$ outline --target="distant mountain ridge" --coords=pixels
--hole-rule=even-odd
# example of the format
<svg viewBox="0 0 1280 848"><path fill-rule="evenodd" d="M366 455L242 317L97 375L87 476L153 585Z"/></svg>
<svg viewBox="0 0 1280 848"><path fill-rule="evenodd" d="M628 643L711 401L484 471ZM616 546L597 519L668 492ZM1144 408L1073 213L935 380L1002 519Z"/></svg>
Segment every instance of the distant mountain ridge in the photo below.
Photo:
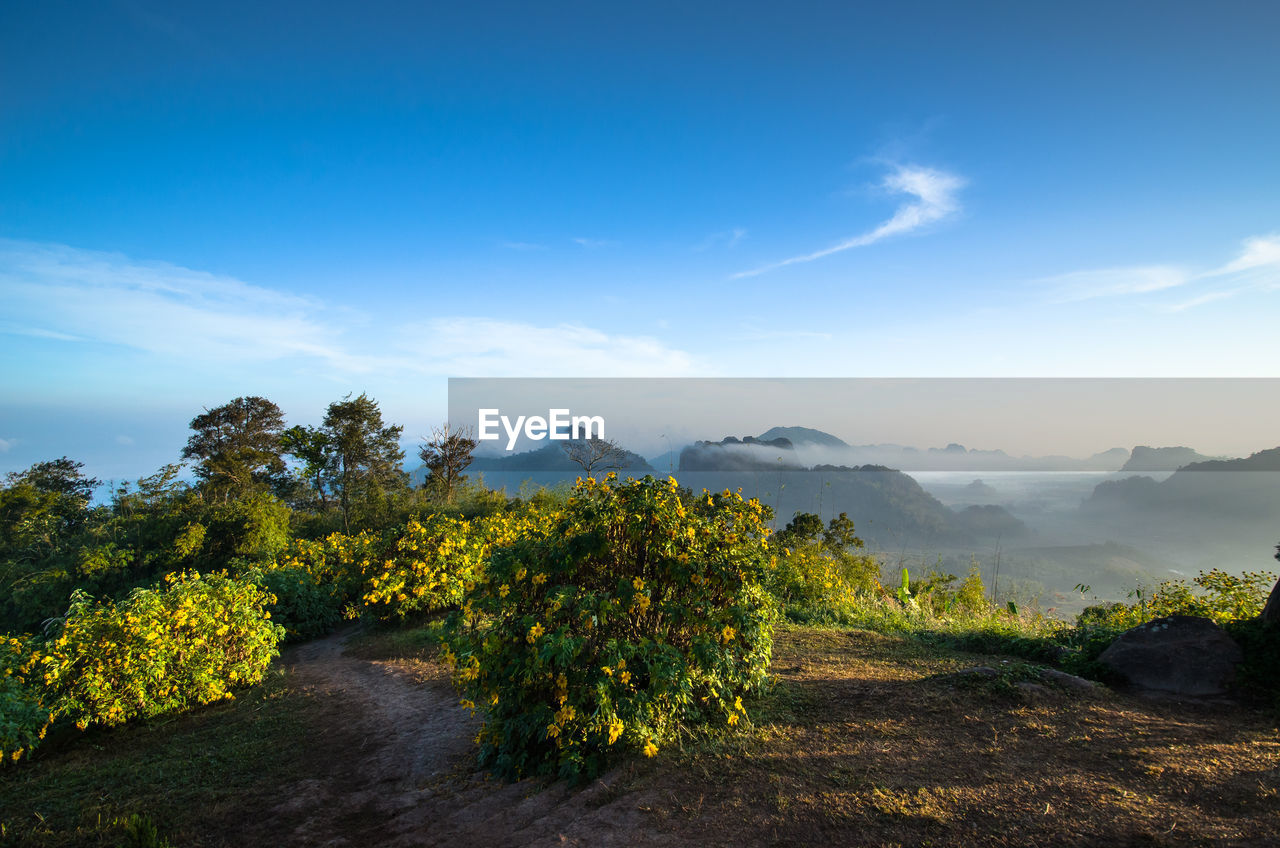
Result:
<svg viewBox="0 0 1280 848"><path fill-rule="evenodd" d="M1155 448L1141 445L1133 448L1129 458L1119 470L1123 472L1150 472L1173 471L1189 464L1222 459L1222 457L1211 457L1200 454L1192 448L1180 446Z"/></svg>

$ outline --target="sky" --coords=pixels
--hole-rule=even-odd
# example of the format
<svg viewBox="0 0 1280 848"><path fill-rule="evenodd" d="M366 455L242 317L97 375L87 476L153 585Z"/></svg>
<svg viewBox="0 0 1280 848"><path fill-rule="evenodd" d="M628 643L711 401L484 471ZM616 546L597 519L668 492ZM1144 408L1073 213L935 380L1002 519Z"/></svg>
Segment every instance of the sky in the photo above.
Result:
<svg viewBox="0 0 1280 848"><path fill-rule="evenodd" d="M191 417L240 395L265 395L294 423L318 424L329 402L366 391L413 444L446 417L448 377L1278 377L1280 357L1280 61L1280 7L1271 2L881 3L288 3L15 0L0 7L0 473L66 454L100 477L136 477L178 457Z"/></svg>

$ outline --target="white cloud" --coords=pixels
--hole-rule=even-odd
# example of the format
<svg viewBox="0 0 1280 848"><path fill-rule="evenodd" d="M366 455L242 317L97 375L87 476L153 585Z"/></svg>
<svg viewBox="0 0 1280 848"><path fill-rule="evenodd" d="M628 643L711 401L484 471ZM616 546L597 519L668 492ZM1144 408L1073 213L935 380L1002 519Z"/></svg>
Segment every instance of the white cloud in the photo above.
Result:
<svg viewBox="0 0 1280 848"><path fill-rule="evenodd" d="M867 246L889 237L903 235L953 215L961 209L956 194L967 183L962 177L933 169L909 165L899 165L880 183L880 188L893 195L905 194L915 199L900 206L891 218L872 230L849 238L829 247L731 275L733 279L754 276L794 264L809 262L850 249Z"/></svg>
<svg viewBox="0 0 1280 848"><path fill-rule="evenodd" d="M1060 302L1068 302L1103 297L1148 293L1183 286L1193 278L1187 270L1172 266L1146 266L1139 267L1096 269L1068 273L1038 280L1037 284L1045 286L1052 291L1054 299Z"/></svg>
<svg viewBox="0 0 1280 848"><path fill-rule="evenodd" d="M1280 288L1280 233L1244 239L1238 256L1220 266L1200 271L1173 265L1154 265L1085 270L1037 280L1035 284L1046 288L1054 302L1066 302L1108 297L1149 296L1172 290L1184 291L1189 294L1176 300L1157 304L1167 311L1183 311L1205 304L1226 299L1245 292Z"/></svg>
<svg viewBox="0 0 1280 848"><path fill-rule="evenodd" d="M58 340L104 342L167 357L225 362L249 362L299 357L318 358L347 371L369 371L375 363L348 355L335 344L336 328L320 318L321 306L311 301L225 277L162 262L137 262L122 255L54 245L0 240L0 303L7 318L3 331Z"/></svg>
<svg viewBox="0 0 1280 848"><path fill-rule="evenodd" d="M6 453L17 444L17 440L0 438L0 453Z"/></svg>
<svg viewBox="0 0 1280 848"><path fill-rule="evenodd" d="M613 335L574 323L546 326L483 318L456 317L432 320L419 328L408 328L404 338L416 340L401 345L424 371L441 375L485 377L495 376L514 377L613 377L688 376L696 370L692 359L687 353L668 347L658 340L643 336Z"/></svg>
<svg viewBox="0 0 1280 848"><path fill-rule="evenodd" d="M115 440L116 444L123 446L133 446L135 443L134 439L126 435L116 435Z"/></svg>
<svg viewBox="0 0 1280 848"><path fill-rule="evenodd" d="M582 247L589 249L594 249L618 246L620 242L613 240L597 239L581 237L577 237L570 239L575 243Z"/></svg>
<svg viewBox="0 0 1280 848"><path fill-rule="evenodd" d="M736 227L731 229L713 233L691 249L696 252L702 252L718 247L726 249L731 249L741 242L747 236L747 229Z"/></svg>
<svg viewBox="0 0 1280 848"><path fill-rule="evenodd" d="M149 354L158 362L197 362L230 374L230 365L241 365L241 373L264 374L277 367L280 380L302 371L339 383L441 376L678 376L694 372L691 356L649 336L614 334L573 322L549 326L479 317L443 317L422 323L384 322L373 333L366 328L349 330L350 316L316 301L166 263L133 261L124 256L65 247L0 240L0 311L8 320L0 323L0 332L38 336L70 344L105 343Z"/></svg>

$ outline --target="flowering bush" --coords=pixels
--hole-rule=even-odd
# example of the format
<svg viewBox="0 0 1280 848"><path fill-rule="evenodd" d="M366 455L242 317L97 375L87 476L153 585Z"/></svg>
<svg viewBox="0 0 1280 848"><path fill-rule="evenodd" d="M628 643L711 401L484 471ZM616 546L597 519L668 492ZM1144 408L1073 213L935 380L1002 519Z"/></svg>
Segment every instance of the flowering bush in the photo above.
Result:
<svg viewBox="0 0 1280 848"><path fill-rule="evenodd" d="M773 602L760 583L768 566L761 504L729 492L682 501L675 481L659 482L650 477L621 484L611 475L603 481L581 480L563 511L546 523L546 534L496 549L476 593L451 618L445 655L466 705L485 714L479 737L482 761L506 777L548 773L570 778L594 776L617 754L635 750L651 756L682 727L700 723L734 725L747 716L742 698L764 683L772 645Z"/></svg>
<svg viewBox="0 0 1280 848"><path fill-rule="evenodd" d="M383 557L367 564L364 593L361 599L364 607L381 619L403 619L414 614L429 613L458 606L483 578L484 568L492 551L518 539L540 537L545 531L548 514L532 507L518 513L499 513L474 520L464 520L443 515L431 515L422 519L411 519Z"/></svg>
<svg viewBox="0 0 1280 848"><path fill-rule="evenodd" d="M17 760L36 746L43 737L52 717L51 711L42 702L39 691L28 679L38 657L25 640L9 636L0 636L0 761Z"/></svg>
<svg viewBox="0 0 1280 848"><path fill-rule="evenodd" d="M231 688L259 682L276 651L284 629L270 621L266 607L273 598L252 582L220 575L191 572L165 576L163 588L135 590L124 602L97 601L78 589L59 632L42 648L37 669L59 716L67 716L83 729L91 723L116 725L135 717L153 716L232 697Z"/></svg>

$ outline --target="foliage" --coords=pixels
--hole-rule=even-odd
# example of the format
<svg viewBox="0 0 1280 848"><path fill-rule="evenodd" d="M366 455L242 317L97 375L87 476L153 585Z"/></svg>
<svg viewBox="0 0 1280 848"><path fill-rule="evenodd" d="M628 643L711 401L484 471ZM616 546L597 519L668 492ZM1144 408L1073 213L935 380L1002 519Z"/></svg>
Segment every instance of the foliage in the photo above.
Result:
<svg viewBox="0 0 1280 848"><path fill-rule="evenodd" d="M213 500L225 501L270 487L278 491L283 485L286 469L282 456L281 437L284 430L284 415L277 405L263 397L252 396L238 398L193 418L189 427L194 431L182 453L183 460L196 460L195 472Z"/></svg>
<svg viewBox="0 0 1280 848"><path fill-rule="evenodd" d="M864 544L854 533L854 525L843 512L824 527L819 516L809 513L797 513L790 523L770 541L770 549L778 551L766 584L787 617L798 622L837 622L846 619L863 594L880 591L879 568L874 558L857 552Z"/></svg>
<svg viewBox="0 0 1280 848"><path fill-rule="evenodd" d="M772 642L773 603L761 585L767 566L761 505L728 491L681 502L676 481L660 482L651 478L619 484L611 474L604 481L582 480L543 538L521 540L495 551L477 595L451 617L446 655L467 704L485 715L479 738L482 761L504 776L552 774L575 779L594 775L625 750L650 755L682 729L698 724L733 725L746 717L742 698L764 684Z"/></svg>
<svg viewBox="0 0 1280 848"><path fill-rule="evenodd" d="M422 519L411 519L380 559L366 561L365 589L361 600L364 608L383 620L402 619L458 606L483 578L485 564L494 549L521 539L541 538L548 516L536 510L528 509L520 513L501 513L478 519L466 520L434 514Z"/></svg>
<svg viewBox="0 0 1280 848"><path fill-rule="evenodd" d="M379 407L375 401L363 393L354 399L348 397L329 405L321 430L328 453L332 487L336 488L342 513L344 532L351 533L352 518L368 520L382 498L384 489L395 484L404 487L406 475L400 468L404 458L398 442L404 427L397 425L384 425Z"/></svg>
<svg viewBox="0 0 1280 848"><path fill-rule="evenodd" d="M451 430L447 423L433 431L430 439L420 449L419 456L430 473L424 487L438 489L447 505L453 503L455 490L466 468L471 462L477 443L470 428Z"/></svg>
<svg viewBox="0 0 1280 848"><path fill-rule="evenodd" d="M273 599L254 583L221 575L191 572L166 576L162 587L136 590L123 602L97 601L79 589L73 594L71 606L57 633L42 648L38 667L58 715L69 718L82 728L92 723L115 725L136 717L149 717L231 697L233 687L259 682L285 633L264 608Z"/></svg>
<svg viewBox="0 0 1280 848"><path fill-rule="evenodd" d="M39 689L30 678L38 656L26 640L4 635L0 640L0 762L19 759L37 745L43 738L52 718L51 710L44 705Z"/></svg>
<svg viewBox="0 0 1280 848"><path fill-rule="evenodd" d="M268 605L272 621L284 628L286 640L299 641L325 636L343 619L340 599L313 574L300 567L274 567L263 570L250 572L245 576L261 584L275 600Z"/></svg>
<svg viewBox="0 0 1280 848"><path fill-rule="evenodd" d="M1185 615L1209 618L1220 624L1255 618L1260 614L1269 590L1276 578L1269 572L1246 572L1238 577L1216 569L1201 573L1189 584L1183 580L1165 581L1150 591L1139 588L1130 595L1137 600L1132 604L1111 604L1089 607L1080 615L1080 626L1115 632L1126 630L1156 618L1174 615Z"/></svg>

